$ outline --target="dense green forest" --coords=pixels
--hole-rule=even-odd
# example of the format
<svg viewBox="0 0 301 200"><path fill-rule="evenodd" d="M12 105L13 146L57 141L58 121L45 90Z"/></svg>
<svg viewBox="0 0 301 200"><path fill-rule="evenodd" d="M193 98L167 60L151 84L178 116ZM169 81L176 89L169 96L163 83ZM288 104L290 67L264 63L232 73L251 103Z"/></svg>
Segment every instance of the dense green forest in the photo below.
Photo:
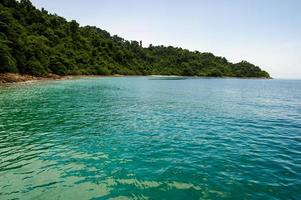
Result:
<svg viewBox="0 0 301 200"><path fill-rule="evenodd" d="M61 75L68 75L72 74L76 75L83 74L108 75L112 74L133 75L149 75L153 74L170 75L199 76L213 76L217 77L221 76L240 77L263 77L268 78L269 74L258 67L248 62L244 61L234 64L228 61L223 57L217 57L210 53L201 53L197 51L192 52L186 49L172 47L156 46L150 45L147 49L142 47L141 42L135 41L128 41L116 35L112 36L104 30L91 26L80 27L78 23L74 20L69 22L65 19L55 14L51 14L43 9L36 9L29 0L0 0L0 72L8 72L28 74L40 76L46 75L50 73Z"/></svg>

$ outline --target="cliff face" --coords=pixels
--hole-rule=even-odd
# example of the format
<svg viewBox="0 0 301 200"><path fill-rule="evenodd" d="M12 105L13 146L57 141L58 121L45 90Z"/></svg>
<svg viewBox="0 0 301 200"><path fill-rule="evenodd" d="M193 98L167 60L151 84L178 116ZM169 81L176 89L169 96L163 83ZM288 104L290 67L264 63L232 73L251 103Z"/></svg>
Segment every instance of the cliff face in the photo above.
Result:
<svg viewBox="0 0 301 200"><path fill-rule="evenodd" d="M20 2L13 0L3 0L0 4L0 72L9 72L36 75L45 75L50 73L60 75L77 74L84 74L107 75L113 74L132 75L149 75L153 74L172 75L199 76L206 76L253 77L270 78L269 74L258 67L248 62L244 61L235 64L228 62L226 58L222 57L217 57L210 53L201 53L197 51L193 52L185 49L172 47L156 46L151 45L147 48L143 48L140 41L128 41L116 36L112 36L107 32L96 27L86 26L81 28L76 21L67 22L64 18L49 13L45 9L39 10L34 7L29 0L21 0Z"/></svg>

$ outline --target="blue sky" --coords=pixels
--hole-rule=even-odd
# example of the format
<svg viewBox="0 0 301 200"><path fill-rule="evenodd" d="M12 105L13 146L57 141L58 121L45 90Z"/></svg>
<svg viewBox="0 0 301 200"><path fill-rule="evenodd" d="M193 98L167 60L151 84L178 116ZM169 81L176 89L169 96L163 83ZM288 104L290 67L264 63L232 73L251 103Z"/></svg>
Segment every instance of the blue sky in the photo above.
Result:
<svg viewBox="0 0 301 200"><path fill-rule="evenodd" d="M274 78L301 78L301 0L32 0L33 4L39 8L43 7L50 12L64 17L68 20L76 19L81 25L93 25L129 40L142 40L145 47L150 44L159 45L171 45L204 52L211 52L217 55L226 57L230 62L237 62L243 60L249 61L268 71Z"/></svg>

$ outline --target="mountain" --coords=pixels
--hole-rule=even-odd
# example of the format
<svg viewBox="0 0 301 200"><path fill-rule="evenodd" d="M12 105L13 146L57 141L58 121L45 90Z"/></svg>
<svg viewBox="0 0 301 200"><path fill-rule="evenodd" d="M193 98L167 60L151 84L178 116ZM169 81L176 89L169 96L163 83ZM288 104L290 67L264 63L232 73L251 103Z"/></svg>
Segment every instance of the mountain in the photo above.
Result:
<svg viewBox="0 0 301 200"><path fill-rule="evenodd" d="M235 63L228 62L226 58L214 56L212 53L203 53L180 48L150 45L147 49L142 47L142 42L134 41L129 41L115 35L111 36L108 32L99 28L92 26L86 26L82 27L74 20L68 21L62 17L49 13L44 9L36 9L29 0L0 0L0 72L7 72L36 75L41 76L49 74L70 75L86 74L101 75L119 74L126 75L149 75L153 74L168 75L199 76L210 76L219 77L223 76L234 77L253 77L270 78L269 74L258 67L246 61Z"/></svg>

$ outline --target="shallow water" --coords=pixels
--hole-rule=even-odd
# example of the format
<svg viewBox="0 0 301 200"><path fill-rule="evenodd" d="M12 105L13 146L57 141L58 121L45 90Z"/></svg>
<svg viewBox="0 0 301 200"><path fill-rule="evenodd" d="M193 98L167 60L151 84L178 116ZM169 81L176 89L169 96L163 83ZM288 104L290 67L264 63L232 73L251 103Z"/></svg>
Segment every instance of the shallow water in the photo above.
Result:
<svg viewBox="0 0 301 200"><path fill-rule="evenodd" d="M210 79L162 80L151 80L147 77L131 77L129 78L98 78L18 84L0 87L0 199L149 199L301 199L301 81L277 80Z"/></svg>

